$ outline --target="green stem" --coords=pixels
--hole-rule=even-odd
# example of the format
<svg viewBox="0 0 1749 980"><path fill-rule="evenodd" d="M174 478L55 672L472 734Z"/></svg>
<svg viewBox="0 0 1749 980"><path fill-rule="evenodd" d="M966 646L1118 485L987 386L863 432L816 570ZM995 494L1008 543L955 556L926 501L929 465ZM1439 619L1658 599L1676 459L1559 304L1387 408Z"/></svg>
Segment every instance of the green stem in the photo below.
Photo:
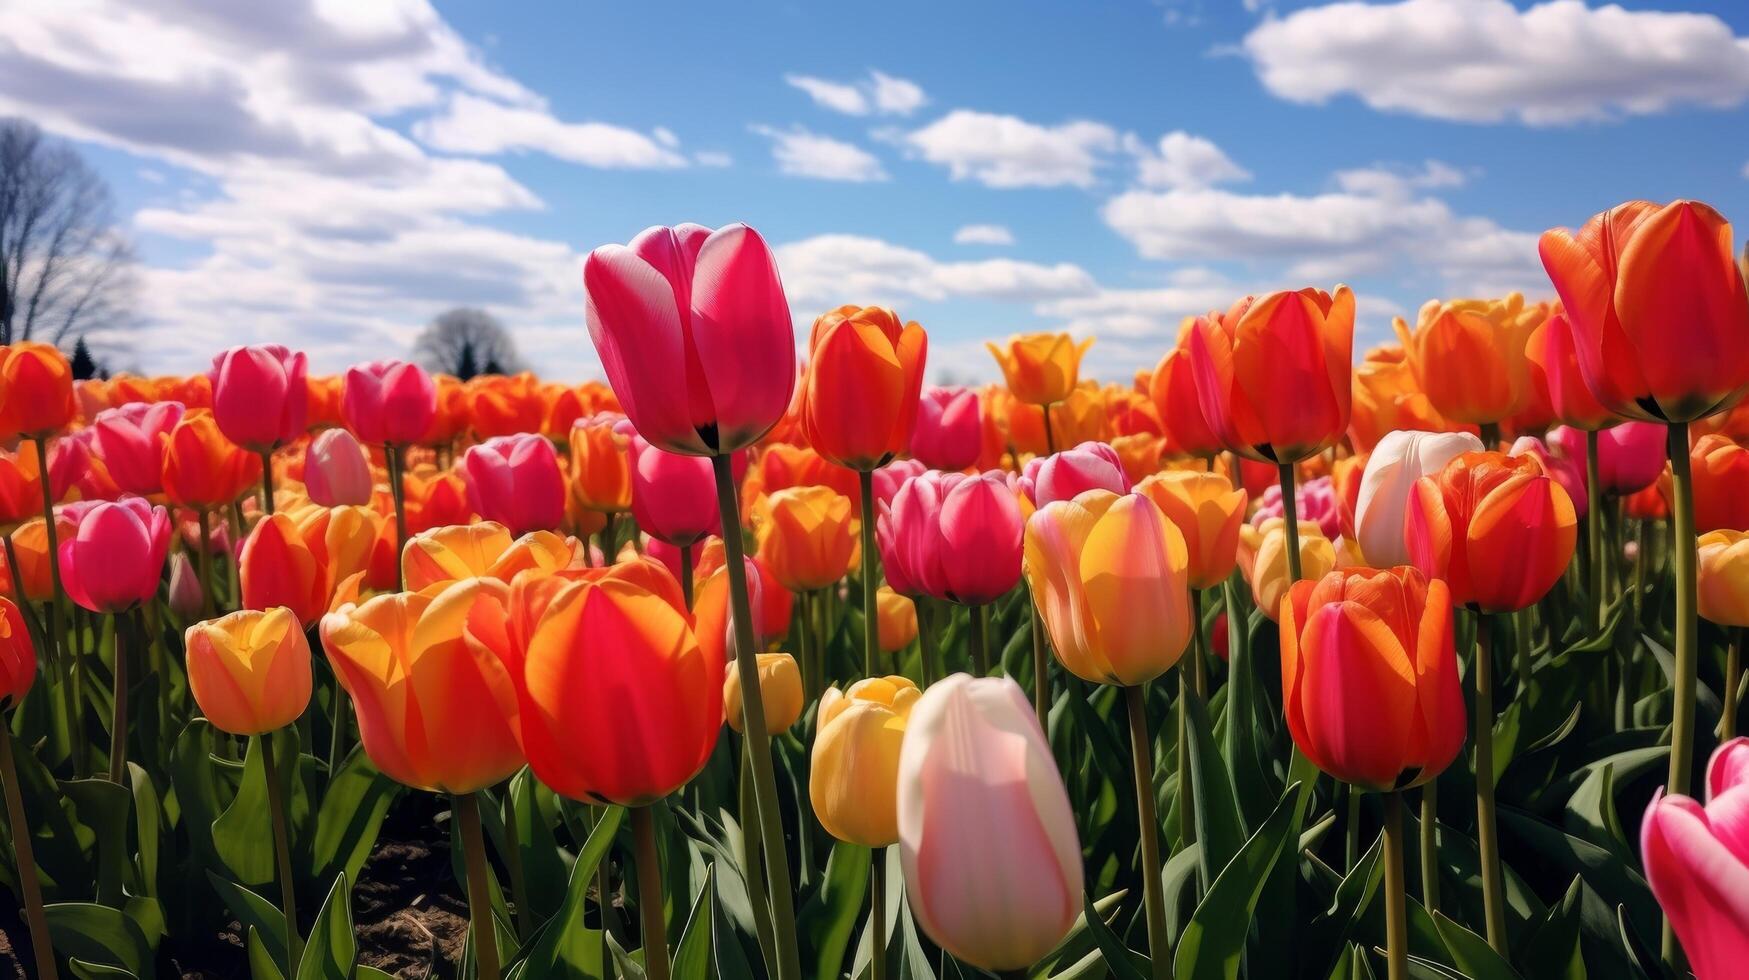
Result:
<svg viewBox="0 0 1749 980"><path fill-rule="evenodd" d="M635 858L639 889L638 900L642 925L642 939L645 973L649 980L669 980L670 964L665 925L663 886L651 806L631 807L636 852Z"/></svg>
<svg viewBox="0 0 1749 980"><path fill-rule="evenodd" d="M860 521L863 607L864 623L864 677L879 676L878 668L880 651L878 640L877 580L879 576L877 543L875 533L875 510L871 470L859 470L858 474L862 517Z"/></svg>
<svg viewBox="0 0 1749 980"><path fill-rule="evenodd" d="M404 591L403 571L400 556L404 551L409 537L407 527L404 500L403 472L401 448L391 443L384 445L391 495L395 514L396 530L396 591Z"/></svg>
<svg viewBox="0 0 1749 980"><path fill-rule="evenodd" d="M1650 531L1654 521L1642 518L1638 523L1636 534L1637 550L1633 578L1632 612L1634 625L1636 629L1640 626L1646 575L1646 571L1652 560L1650 548Z"/></svg>
<svg viewBox="0 0 1749 980"><path fill-rule="evenodd" d="M1345 869L1351 872L1358 861L1360 853L1360 816L1362 792L1352 784L1344 784L1346 798L1345 831Z"/></svg>
<svg viewBox="0 0 1749 980"><path fill-rule="evenodd" d="M270 819L281 898L281 909L285 917L287 948L286 977L296 977L302 951L287 823L286 786L275 758L272 732L258 737L263 760L269 800ZM293 774L297 763L293 759Z"/></svg>
<svg viewBox="0 0 1749 980"><path fill-rule="evenodd" d="M1130 732L1134 779L1141 839L1141 853L1145 909L1149 939L1149 949L1154 980L1165 980L1172 975L1172 957L1162 890L1162 869L1159 851L1159 831L1153 782L1152 744L1146 721L1143 686L1135 685L1123 687Z"/></svg>
<svg viewBox="0 0 1749 980"><path fill-rule="evenodd" d="M275 511L275 493L272 462L273 449L259 451L262 467L262 511L264 515L272 515Z"/></svg>
<svg viewBox="0 0 1749 980"><path fill-rule="evenodd" d="M53 594L48 607L48 628L46 632L45 654L48 663L55 666L63 677L76 676L79 668L76 658L62 659L62 608L67 601L60 569L58 534L54 511L54 495L50 473L47 436L40 434L31 437L36 449L48 556ZM75 775L81 779L88 775L83 718L84 711L78 683L73 683L64 688L67 700L68 723L71 730Z"/></svg>
<svg viewBox="0 0 1749 980"><path fill-rule="evenodd" d="M680 584L686 609L691 612L693 606L694 592L694 578L692 549L691 545L679 548L680 577ZM611 557L604 553L604 565L612 565Z"/></svg>
<svg viewBox="0 0 1749 980"><path fill-rule="evenodd" d="M533 910L528 897L526 881L522 859L515 801L514 777L505 784L503 791L503 826L506 844L504 858L510 880L512 899L515 906L518 938L525 943L530 937L536 924L532 918Z"/></svg>
<svg viewBox="0 0 1749 980"><path fill-rule="evenodd" d="M1278 469L1282 497L1286 556L1288 564L1289 583L1297 582L1303 577L1297 521L1297 502L1295 496L1295 475L1293 463L1280 463Z"/></svg>
<svg viewBox="0 0 1749 980"><path fill-rule="evenodd" d="M968 606L970 655L976 676L986 676L990 673L989 656L986 644L986 625L984 619L985 606Z"/></svg>
<svg viewBox="0 0 1749 980"><path fill-rule="evenodd" d="M1531 678L1534 641L1534 621L1531 606L1514 612L1511 618L1514 626L1515 654L1514 662L1520 684L1523 689L1528 690Z"/></svg>
<svg viewBox="0 0 1749 980"><path fill-rule="evenodd" d="M1055 442L1053 425L1050 414L1050 406L1047 404L1040 407L1043 417L1043 424L1047 447L1047 455L1053 455L1057 452Z"/></svg>
<svg viewBox="0 0 1749 980"><path fill-rule="evenodd" d="M45 916L43 900L33 848L33 842L13 756L13 738L7 718L0 717L0 779L3 783L19 882L38 975L43 980L57 980L58 970Z"/></svg>
<svg viewBox="0 0 1749 980"><path fill-rule="evenodd" d="M872 980L886 980L887 972L886 952L888 943L884 911L886 902L886 850L882 847L870 848L870 918L871 950L870 963Z"/></svg>
<svg viewBox="0 0 1749 980"><path fill-rule="evenodd" d="M1436 779L1429 779L1421 788L1419 840L1423 899L1423 905L1431 915L1439 910L1439 875L1437 810L1438 800Z"/></svg>
<svg viewBox="0 0 1749 980"><path fill-rule="evenodd" d="M802 676L805 704L815 701L819 670L813 663L812 620L809 593L804 591L795 594L793 614L797 638L796 661Z"/></svg>
<svg viewBox="0 0 1749 980"><path fill-rule="evenodd" d="M237 546L241 541L246 527L243 515L241 501L233 501L229 507L230 530L226 551L228 556L231 575L230 605L234 609L242 609L242 600L240 570L240 550Z"/></svg>
<svg viewBox="0 0 1749 980"><path fill-rule="evenodd" d="M927 596L919 595L914 597L919 619L919 633L921 656L921 676L925 689L941 676L938 641L935 631L936 616L932 599Z"/></svg>
<svg viewBox="0 0 1749 980"><path fill-rule="evenodd" d="M210 513L205 507L197 508L197 521L200 545L197 549L197 569L203 590L202 605L203 616L210 618L214 615L215 603L212 574L212 561L210 549Z"/></svg>
<svg viewBox="0 0 1749 980"><path fill-rule="evenodd" d="M1406 980L1408 948L1402 806L1401 792L1386 793L1384 835L1388 974L1388 980Z"/></svg>
<svg viewBox="0 0 1749 980"><path fill-rule="evenodd" d="M127 640L129 613L119 612L112 615L114 644L113 655L114 660L111 741L109 759L108 780L120 784L125 771L127 741L129 674L129 653Z"/></svg>
<svg viewBox="0 0 1749 980"><path fill-rule="evenodd" d="M1048 717L1051 704L1049 660L1044 633L1044 625L1036 603L1029 598L1028 604L1031 612L1031 631L1034 679L1034 699L1035 711L1042 731L1049 732Z"/></svg>
<svg viewBox="0 0 1749 980"><path fill-rule="evenodd" d="M1742 673L1741 656L1744 630L1740 627L1730 627L1723 695L1723 716L1721 722L1720 741L1730 740L1735 735Z"/></svg>
<svg viewBox="0 0 1749 980"><path fill-rule="evenodd" d="M1503 957L1507 956L1503 879L1498 848L1496 810L1494 789L1492 731L1494 724L1492 662L1488 614L1477 614L1474 670L1476 719L1473 726L1477 812L1477 839L1480 857L1487 938L1490 946Z"/></svg>
<svg viewBox="0 0 1749 980"><path fill-rule="evenodd" d="M1194 816L1194 787L1190 771L1188 702L1194 683L1189 662L1181 661L1177 668L1179 683L1179 694L1176 713L1177 729L1176 751L1179 829L1179 838L1181 845L1186 847L1195 842L1197 838Z"/></svg>
<svg viewBox="0 0 1749 980"><path fill-rule="evenodd" d="M471 928L478 980L500 980L499 958L488 879L490 873L482 830L476 792L453 796L453 810L462 839L466 870Z"/></svg>
<svg viewBox="0 0 1749 980"><path fill-rule="evenodd" d="M745 864L745 881L750 899L759 947L766 962L775 961L775 940L770 903L766 900L765 879L759 832L759 820L757 804L754 794L749 755L744 749L739 753L740 769L738 784L742 841Z"/></svg>
<svg viewBox="0 0 1749 980"><path fill-rule="evenodd" d="M772 909L778 961L771 973L780 980L799 980L801 974L790 874L755 656L737 656L735 663L742 689L744 745L750 758L763 847L769 873L767 892ZM733 609L737 651L754 651L755 647L734 478L729 455L712 456Z"/></svg>
<svg viewBox="0 0 1749 980"><path fill-rule="evenodd" d="M1600 634L1603 626L1605 608L1604 585L1605 561L1603 551L1603 507L1599 473L1599 432L1586 431L1586 468L1588 512L1587 517L1587 540L1589 563L1589 585L1594 629Z"/></svg>

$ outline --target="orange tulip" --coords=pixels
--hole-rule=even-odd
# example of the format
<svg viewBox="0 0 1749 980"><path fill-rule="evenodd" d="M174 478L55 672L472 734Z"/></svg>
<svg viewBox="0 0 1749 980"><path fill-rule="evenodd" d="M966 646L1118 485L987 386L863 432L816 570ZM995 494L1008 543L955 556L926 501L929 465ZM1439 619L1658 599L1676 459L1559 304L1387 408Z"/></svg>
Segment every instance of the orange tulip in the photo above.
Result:
<svg viewBox="0 0 1749 980"><path fill-rule="evenodd" d="M1699 535L1714 530L1749 530L1749 450L1718 434L1708 434L1696 440L1689 453L1693 483L1695 527ZM1659 484L1666 500L1672 499L1669 473L1667 469Z"/></svg>
<svg viewBox="0 0 1749 980"><path fill-rule="evenodd" d="M27 340L0 347L0 438L7 439L20 434L31 437L49 436L68 426L78 415L78 403L74 396L72 371L66 358L54 345Z"/></svg>
<svg viewBox="0 0 1749 980"><path fill-rule="evenodd" d="M1532 393L1526 350L1530 335L1547 317L1546 305L1525 306L1522 294L1513 293L1503 300L1460 300L1444 303L1430 301L1421 308L1413 332L1400 317L1392 321L1417 383L1437 411L1452 420L1476 424L1499 423L1523 409Z"/></svg>
<svg viewBox="0 0 1749 980"><path fill-rule="evenodd" d="M548 601L529 640L518 693L522 702L522 737L534 774L555 792L572 799L632 806L651 803L679 789L701 769L714 748L722 722L724 661L698 642L685 613L674 605L674 597L621 577L571 582Z"/></svg>
<svg viewBox="0 0 1749 980"><path fill-rule="evenodd" d="M1093 341L1091 337L1077 344L1065 333L1014 334L1000 347L993 343L985 344L1001 367L1009 390L1018 401L1032 406L1049 405L1066 399L1077 386L1080 362Z"/></svg>
<svg viewBox="0 0 1749 980"><path fill-rule="evenodd" d="M514 676L518 659L508 640L509 585L491 579L465 579L417 592L385 594L322 617L320 635L338 679L354 701L364 750L379 770L403 785L434 792L469 793L505 780L525 763L518 741L519 707Z"/></svg>
<svg viewBox="0 0 1749 980"><path fill-rule="evenodd" d="M550 531L532 531L519 537L484 571L487 576L509 582L522 572L531 570L544 574L583 566L585 546L578 538Z"/></svg>
<svg viewBox="0 0 1749 980"><path fill-rule="evenodd" d="M314 624L327 610L331 596L328 573L299 532L297 525L288 514L282 512L264 517L245 537L238 559L243 608L261 610L282 606L289 607L302 624Z"/></svg>
<svg viewBox="0 0 1749 980"><path fill-rule="evenodd" d="M540 392L544 405L542 426L539 431L552 439L563 440L567 437L574 424L587 414L587 407L580 389L560 384L543 385Z"/></svg>
<svg viewBox="0 0 1749 980"><path fill-rule="evenodd" d="M882 585L877 592L878 638L881 649L889 654L904 650L918 635L917 607L911 598L893 591L889 586Z"/></svg>
<svg viewBox="0 0 1749 980"><path fill-rule="evenodd" d="M311 653L302 628L290 608L278 607L267 610L246 609L189 626L184 634L189 688L202 713L216 729L243 737L264 734L291 724L305 711L312 693Z"/></svg>
<svg viewBox="0 0 1749 980"><path fill-rule="evenodd" d="M307 376L307 409L306 423L312 430L343 425L342 405L344 380L343 375L322 376Z"/></svg>
<svg viewBox="0 0 1749 980"><path fill-rule="evenodd" d="M1134 483L1159 471L1166 441L1160 436L1146 433L1136 433L1114 437L1110 442L1112 449L1118 454L1127 478Z"/></svg>
<svg viewBox="0 0 1749 980"><path fill-rule="evenodd" d="M752 524L752 503L761 494L798 486L828 486L851 501L854 513L860 511L859 479L855 471L828 461L811 448L785 443L768 444L760 453L754 465L749 468L741 495L744 523Z"/></svg>
<svg viewBox="0 0 1749 980"><path fill-rule="evenodd" d="M626 421L623 415L605 413L577 420L569 431L571 497L582 509L611 513L630 511L632 490L629 436L616 429Z"/></svg>
<svg viewBox="0 0 1749 980"><path fill-rule="evenodd" d="M473 429L482 439L498 436L540 432L545 408L535 375L530 371L514 375L483 375L475 377L466 383L467 411Z"/></svg>
<svg viewBox="0 0 1749 980"><path fill-rule="evenodd" d="M38 517L21 523L10 535L18 566L15 573L10 568L3 584L5 590L11 594L14 590L14 576L22 581L25 600L44 601L56 595L49 556L47 526L43 518ZM77 532L77 522L58 508L55 516L57 541L68 541Z"/></svg>
<svg viewBox="0 0 1749 980"><path fill-rule="evenodd" d="M1135 491L1151 499L1184 536L1189 555L1188 578L1190 588L1205 589L1220 585L1236 568L1240 531L1245 522L1247 495L1242 489L1234 489L1229 481L1218 473L1173 471L1150 476L1135 487Z"/></svg>
<svg viewBox="0 0 1749 980"><path fill-rule="evenodd" d="M1008 399L1007 427L1010 444L1019 452L1042 456L1047 453L1052 442L1059 451L1090 441L1105 441L1107 420L1102 405L1095 393L1085 388L1077 388L1048 408L1051 421L1050 442L1044 427L1044 416L1039 407L1014 399Z"/></svg>
<svg viewBox="0 0 1749 980"><path fill-rule="evenodd" d="M774 736L787 731L799 718L805 705L800 672L794 657L786 653L760 653L755 656L767 732ZM744 716L739 675L733 664L727 664L723 686L723 705L725 720L731 729L738 733L743 731Z"/></svg>
<svg viewBox="0 0 1749 980"><path fill-rule="evenodd" d="M1268 463L1292 463L1332 447L1349 427L1352 395L1351 358L1355 295L1344 285L1331 294L1313 289L1275 293L1241 304L1223 317L1200 319L1190 334L1189 343L1203 417L1229 450Z"/></svg>
<svg viewBox="0 0 1749 980"><path fill-rule="evenodd" d="M1296 582L1282 608L1281 653L1284 712L1294 743L1312 763L1336 778L1381 793L1426 783L1448 767L1464 744L1467 724L1454 647L1452 595L1444 581L1428 581L1417 569L1401 566L1388 570L1360 569L1331 572L1320 579Z"/></svg>
<svg viewBox="0 0 1749 980"><path fill-rule="evenodd" d="M1541 259L1563 302L1571 327L1580 370L1595 399L1617 415L1651 421L1689 422L1732 406L1749 386L1749 297L1735 261L1730 224L1713 208L1694 201L1678 201L1662 206L1646 201L1632 201L1592 217L1577 234L1561 228L1544 232L1540 242Z"/></svg>
<svg viewBox="0 0 1749 980"><path fill-rule="evenodd" d="M1497 452L1467 452L1450 461L1436 477L1421 477L1410 496L1404 534L1413 564L1429 577L1443 580L1450 586L1453 601L1487 612L1509 612L1525 608L1541 599L1565 571L1576 546L1577 522L1572 500L1532 455L1512 456Z"/></svg>
<svg viewBox="0 0 1749 980"><path fill-rule="evenodd" d="M431 376L436 392L436 410L429 428L421 442L431 445L443 445L451 443L467 426L469 398L467 387L454 376L440 374Z"/></svg>
<svg viewBox="0 0 1749 980"><path fill-rule="evenodd" d="M42 513L41 465L38 458L36 444L25 441L20 443L16 452L0 451L0 525L11 525Z"/></svg>
<svg viewBox="0 0 1749 980"><path fill-rule="evenodd" d="M762 497L755 505L754 525L758 556L784 588L800 593L822 588L837 582L850 570L857 548L858 521L851 515L850 501L827 486L792 487Z"/></svg>
<svg viewBox="0 0 1749 980"><path fill-rule="evenodd" d="M1164 423L1167 453L1177 456L1209 457L1225 448L1203 417L1187 342L1189 333L1194 327L1194 318L1189 318L1180 331L1178 344L1163 357L1149 378L1148 393Z"/></svg>
<svg viewBox="0 0 1749 980"><path fill-rule="evenodd" d="M1437 411L1419 386L1401 348L1392 345L1371 349L1355 368L1349 436L1356 451L1369 452L1389 432L1397 430L1434 431L1455 431L1464 427L1448 420Z"/></svg>
<svg viewBox="0 0 1749 980"><path fill-rule="evenodd" d="M415 534L438 527L468 523L474 516L468 501L465 482L459 474L452 471L439 471L425 463L403 473L403 497L409 534Z"/></svg>
<svg viewBox="0 0 1749 980"><path fill-rule="evenodd" d="M873 470L908 450L915 423L927 350L926 332L916 322L902 323L893 311L877 307L843 306L816 319L812 329L803 411L803 428L810 445L827 460L859 470Z"/></svg>
<svg viewBox="0 0 1749 980"><path fill-rule="evenodd" d="M392 522L370 508L358 504L328 508L311 506L294 514L299 535L324 574L324 605L331 605L336 592L349 577L368 575L379 543Z"/></svg>
<svg viewBox="0 0 1749 980"><path fill-rule="evenodd" d="M483 521L475 524L445 526L421 532L409 539L401 556L404 584L409 591L418 591L437 583L488 575L491 568L511 547L513 540L507 528L494 522Z"/></svg>
<svg viewBox="0 0 1749 980"><path fill-rule="evenodd" d="M170 432L163 456L162 481L166 497L173 503L199 509L210 509L229 505L260 482L261 462L258 455L245 450L223 437L210 411L190 409Z"/></svg>

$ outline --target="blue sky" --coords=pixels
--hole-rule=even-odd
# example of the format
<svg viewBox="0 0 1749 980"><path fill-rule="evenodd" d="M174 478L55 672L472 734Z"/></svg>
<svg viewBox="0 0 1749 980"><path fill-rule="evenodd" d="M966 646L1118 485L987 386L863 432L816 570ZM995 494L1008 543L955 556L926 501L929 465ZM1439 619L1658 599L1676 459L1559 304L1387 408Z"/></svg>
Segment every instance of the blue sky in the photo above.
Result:
<svg viewBox="0 0 1749 980"><path fill-rule="evenodd" d="M1535 234L1629 198L1700 197L1734 217L1749 215L1745 98L1749 98L1749 5L1693 0L1624 3L1419 0L1373 3L1164 0L1131 3L641 4L297 1L268 6L172 0L18 0L0 7L0 113L21 115L77 141L112 184L143 263L139 317L123 358L151 371L191 370L228 343L275 340L307 348L321 370L404 351L425 320L453 304L481 305L505 319L542 373L572 380L597 373L582 321L578 264L589 249L658 223L748 221L775 244L801 332L813 315L842 302L885 302L931 329L933 376L975 380L995 373L979 342L1017 330L1061 328L1098 334L1090 365L1117 379L1158 359L1183 316L1265 289L1350 282L1362 296L1358 349L1389 338L1389 320L1436 296L1548 290L1534 255Z"/></svg>

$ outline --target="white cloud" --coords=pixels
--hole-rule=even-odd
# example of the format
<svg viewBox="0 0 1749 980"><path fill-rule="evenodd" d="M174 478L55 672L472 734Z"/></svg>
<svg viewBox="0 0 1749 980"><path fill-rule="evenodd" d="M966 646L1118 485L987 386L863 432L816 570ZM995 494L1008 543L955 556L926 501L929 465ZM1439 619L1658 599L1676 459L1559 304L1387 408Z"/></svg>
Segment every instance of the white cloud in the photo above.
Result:
<svg viewBox="0 0 1749 980"><path fill-rule="evenodd" d="M1438 160L1426 160L1419 170L1407 169L1383 165L1336 172L1335 178L1338 188L1350 193L1392 197L1403 197L1416 190L1460 187L1468 183L1468 176L1464 170Z"/></svg>
<svg viewBox="0 0 1749 980"><path fill-rule="evenodd" d="M1201 188L1229 182L1242 182L1251 179L1251 173L1233 162L1213 141L1181 131L1174 131L1163 136L1155 147L1148 146L1132 134L1125 134L1125 148L1137 158L1137 180L1142 186L1165 188Z"/></svg>
<svg viewBox="0 0 1749 980"><path fill-rule="evenodd" d="M974 180L993 188L1092 186L1107 155L1119 148L1119 136L1111 127L1092 121L1076 120L1053 126L1041 125L1013 116L958 109L927 126L899 137L906 146L928 161L948 168L953 180Z"/></svg>
<svg viewBox="0 0 1749 980"><path fill-rule="evenodd" d="M867 78L853 82L838 82L811 76L788 74L784 77L786 83L806 93L817 105L835 112L857 116L876 115L908 115L928 102L924 89L914 82L871 69Z"/></svg>
<svg viewBox="0 0 1749 980"><path fill-rule="evenodd" d="M1158 338L1171 343L1183 318L1226 308L1250 290L1204 268L1190 267L1170 273L1164 285L1146 288L1103 288L1092 294L1052 300L1038 304L1037 313L1060 322L1061 328L1077 334L1137 339Z"/></svg>
<svg viewBox="0 0 1749 980"><path fill-rule="evenodd" d="M596 122L574 123L560 121L542 109L512 106L466 94L453 95L444 113L418 121L413 128L414 136L433 148L449 152L491 156L508 152L539 151L572 163L601 168L672 168L685 166L688 160L675 149L678 141L671 132L659 128L648 135L627 128Z"/></svg>
<svg viewBox="0 0 1749 980"><path fill-rule="evenodd" d="M976 244L1000 246L1006 246L1014 244L1015 239L1010 229L1003 225L993 224L974 224L963 226L956 231L953 237L954 244Z"/></svg>
<svg viewBox="0 0 1749 980"><path fill-rule="evenodd" d="M1268 90L1291 101L1322 104L1340 95L1354 95L1372 108L1467 122L1519 121L1531 125L1549 125L1661 112L1680 105L1737 106L1749 96L1749 40L1737 36L1726 22L1709 14L1627 10L1614 4L1594 8L1579 0L1551 0L1520 10L1507 0L1404 0L1387 4L1342 2L1310 7L1263 21L1244 38L1243 48Z"/></svg>
<svg viewBox="0 0 1749 980"><path fill-rule="evenodd" d="M825 234L778 246L776 254L789 298L795 306L824 308L844 302L898 304L908 300L938 301L963 298L1029 303L1049 298L1090 294L1097 288L1091 274L1071 262L1049 265L1005 259L969 261L940 261L921 251L863 235Z"/></svg>
<svg viewBox="0 0 1749 980"><path fill-rule="evenodd" d="M784 131L767 126L751 126L751 131L771 139L773 157L782 174L825 180L856 182L884 181L888 178L878 158L856 145L814 133L798 125Z"/></svg>

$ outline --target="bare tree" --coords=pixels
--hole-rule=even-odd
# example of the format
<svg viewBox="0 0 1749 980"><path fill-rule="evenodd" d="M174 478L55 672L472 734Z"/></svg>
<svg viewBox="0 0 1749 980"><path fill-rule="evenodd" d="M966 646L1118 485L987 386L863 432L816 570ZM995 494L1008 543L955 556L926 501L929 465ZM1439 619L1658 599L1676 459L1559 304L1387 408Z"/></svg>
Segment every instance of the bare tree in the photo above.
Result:
<svg viewBox="0 0 1749 980"><path fill-rule="evenodd" d="M68 143L44 136L34 124L18 119L0 120L0 345L28 339L63 345L76 336L119 325L129 313L134 285L131 246L115 226L113 199L107 184Z"/></svg>
<svg viewBox="0 0 1749 980"><path fill-rule="evenodd" d="M438 315L416 340L413 350L415 358L428 370L450 374L462 380L481 374L507 374L522 370L522 363L511 334L499 320L484 310L468 307L458 307Z"/></svg>

